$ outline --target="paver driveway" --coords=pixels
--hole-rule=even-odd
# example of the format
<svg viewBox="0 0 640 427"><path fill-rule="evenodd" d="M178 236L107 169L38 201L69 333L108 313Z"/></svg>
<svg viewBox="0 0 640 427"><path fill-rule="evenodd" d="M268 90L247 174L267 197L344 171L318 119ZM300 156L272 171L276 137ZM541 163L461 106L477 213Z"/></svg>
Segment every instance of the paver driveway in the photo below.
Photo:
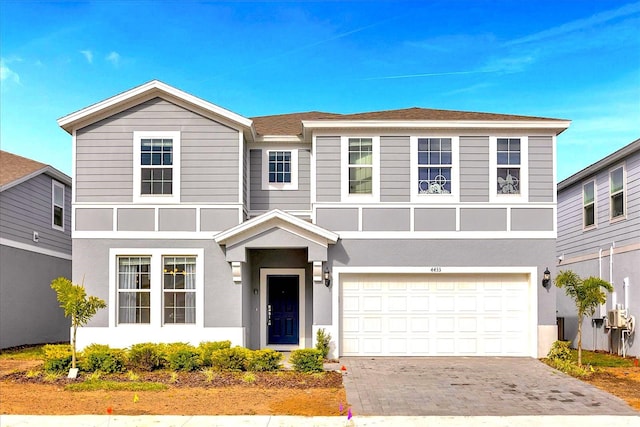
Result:
<svg viewBox="0 0 640 427"><path fill-rule="evenodd" d="M561 373L533 358L467 357L392 358L343 357L339 361L348 368L344 383L348 400L357 415L461 415L465 416L500 415L640 415L622 400L583 382Z"/></svg>

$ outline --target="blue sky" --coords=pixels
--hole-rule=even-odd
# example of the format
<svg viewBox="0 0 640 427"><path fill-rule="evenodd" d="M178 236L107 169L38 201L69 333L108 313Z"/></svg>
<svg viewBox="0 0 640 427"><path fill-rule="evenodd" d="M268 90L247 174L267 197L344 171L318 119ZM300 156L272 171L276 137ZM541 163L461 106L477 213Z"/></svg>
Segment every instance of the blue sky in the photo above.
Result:
<svg viewBox="0 0 640 427"><path fill-rule="evenodd" d="M0 137L2 149L47 163L70 175L71 171L71 138L55 122L60 117L155 78L247 117L314 110L344 113L417 107L505 113L571 119L573 126L558 137L558 176L561 180L640 137L640 2L579 0L369 1L290 2L136 1L52 2L0 0L0 54L1 58Z"/></svg>

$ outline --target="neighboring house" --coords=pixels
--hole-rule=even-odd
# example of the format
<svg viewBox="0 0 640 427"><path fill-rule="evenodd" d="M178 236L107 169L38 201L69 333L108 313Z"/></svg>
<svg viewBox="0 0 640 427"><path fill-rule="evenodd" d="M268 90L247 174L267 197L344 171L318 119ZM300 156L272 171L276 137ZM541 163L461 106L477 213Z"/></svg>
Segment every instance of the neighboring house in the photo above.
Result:
<svg viewBox="0 0 640 427"><path fill-rule="evenodd" d="M290 349L313 346L318 328L331 333L333 355L544 355L556 337L556 289L541 286L544 270L554 267L556 230L555 155L556 136L570 126L567 120L415 108L357 114L313 112L246 118L158 81L150 82L61 118L57 123L73 137L73 280L84 278L88 292L109 302L78 335L81 347L95 341L123 347L140 341L199 341L224 339L252 348Z"/></svg>
<svg viewBox="0 0 640 427"><path fill-rule="evenodd" d="M65 317L57 301L55 292L50 288L51 280L61 276L71 278L71 180L68 176L48 165L0 150L0 349L28 344L59 342L69 340L70 323Z"/></svg>
<svg viewBox="0 0 640 427"><path fill-rule="evenodd" d="M607 303L599 308L593 317L584 320L582 340L584 349L595 349L640 356L640 345L633 332L633 320L640 320L640 138L614 153L578 172L558 184L558 211L557 270L571 270L585 278L592 276L599 277L613 284L616 291L608 294ZM577 320L574 303L560 291L558 295L559 338L576 342Z"/></svg>

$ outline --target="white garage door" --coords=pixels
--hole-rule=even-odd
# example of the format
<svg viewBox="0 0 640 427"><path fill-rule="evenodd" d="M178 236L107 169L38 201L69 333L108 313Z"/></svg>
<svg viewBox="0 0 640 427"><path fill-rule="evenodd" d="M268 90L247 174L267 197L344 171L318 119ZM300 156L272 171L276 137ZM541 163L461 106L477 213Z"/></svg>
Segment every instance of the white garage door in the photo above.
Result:
<svg viewBox="0 0 640 427"><path fill-rule="evenodd" d="M444 356L448 355L471 356L531 356L531 335L536 329L531 313L530 289L527 275L444 275L409 275L387 274L345 275L341 277L342 315L342 355L349 356Z"/></svg>

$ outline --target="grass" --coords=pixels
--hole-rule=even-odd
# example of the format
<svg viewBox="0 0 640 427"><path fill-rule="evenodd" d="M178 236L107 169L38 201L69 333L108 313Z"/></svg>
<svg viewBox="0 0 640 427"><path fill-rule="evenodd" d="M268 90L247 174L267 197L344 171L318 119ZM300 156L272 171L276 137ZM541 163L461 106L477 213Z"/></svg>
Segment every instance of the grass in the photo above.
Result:
<svg viewBox="0 0 640 427"><path fill-rule="evenodd" d="M584 350L582 352L582 365L590 365L594 367L634 367L633 359L629 358L623 358L619 356L607 353ZM571 350L572 356L572 361L577 362L577 350Z"/></svg>
<svg viewBox="0 0 640 427"><path fill-rule="evenodd" d="M79 383L70 384L65 387L65 390L72 391L162 391L168 389L165 384L154 382L121 382L113 381L95 380L93 381L87 381Z"/></svg>
<svg viewBox="0 0 640 427"><path fill-rule="evenodd" d="M44 356L43 350L42 352L43 345L38 345L34 346L31 346L8 349L0 351L0 359L11 360L21 360L42 359Z"/></svg>

